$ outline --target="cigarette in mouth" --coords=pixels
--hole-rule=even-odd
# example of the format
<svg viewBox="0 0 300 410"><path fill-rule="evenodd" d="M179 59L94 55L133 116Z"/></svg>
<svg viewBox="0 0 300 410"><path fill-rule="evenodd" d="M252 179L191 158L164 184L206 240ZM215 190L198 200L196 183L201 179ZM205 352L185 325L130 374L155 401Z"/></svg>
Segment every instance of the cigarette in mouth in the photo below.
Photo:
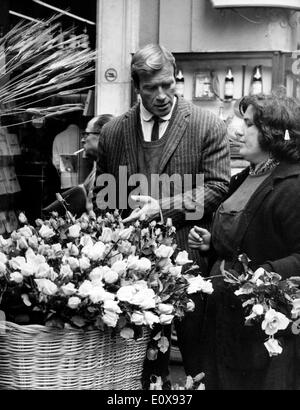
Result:
<svg viewBox="0 0 300 410"><path fill-rule="evenodd" d="M72 155L76 155L85 150L83 149L85 148L83 148L79 150L74 152Z"/></svg>

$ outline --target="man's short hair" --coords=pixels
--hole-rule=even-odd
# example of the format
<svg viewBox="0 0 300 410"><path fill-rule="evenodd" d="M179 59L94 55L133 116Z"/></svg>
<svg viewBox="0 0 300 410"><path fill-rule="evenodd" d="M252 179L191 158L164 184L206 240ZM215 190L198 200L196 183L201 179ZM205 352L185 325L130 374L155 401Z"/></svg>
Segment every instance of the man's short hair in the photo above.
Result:
<svg viewBox="0 0 300 410"><path fill-rule="evenodd" d="M147 73L152 73L161 69L166 63L171 65L174 69L174 77L176 73L176 64L175 59L172 53L165 48L164 46L156 44L149 44L138 50L133 56L131 64L131 75L135 86L139 88L139 76L142 72Z"/></svg>
<svg viewBox="0 0 300 410"><path fill-rule="evenodd" d="M104 124L105 124L114 118L115 117L111 114L102 114L98 116L93 118L94 119L90 120L92 123L92 128L94 132L99 133L101 130Z"/></svg>

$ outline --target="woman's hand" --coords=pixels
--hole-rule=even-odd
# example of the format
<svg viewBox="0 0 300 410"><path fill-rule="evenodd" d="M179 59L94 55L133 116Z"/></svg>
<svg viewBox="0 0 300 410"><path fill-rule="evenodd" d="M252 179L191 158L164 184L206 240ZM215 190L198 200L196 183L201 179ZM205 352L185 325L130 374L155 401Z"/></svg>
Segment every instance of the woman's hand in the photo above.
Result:
<svg viewBox="0 0 300 410"><path fill-rule="evenodd" d="M211 236L210 232L206 229L196 226L194 226L190 231L188 237L188 244L190 248L194 249L198 249L202 251L208 251L210 248Z"/></svg>

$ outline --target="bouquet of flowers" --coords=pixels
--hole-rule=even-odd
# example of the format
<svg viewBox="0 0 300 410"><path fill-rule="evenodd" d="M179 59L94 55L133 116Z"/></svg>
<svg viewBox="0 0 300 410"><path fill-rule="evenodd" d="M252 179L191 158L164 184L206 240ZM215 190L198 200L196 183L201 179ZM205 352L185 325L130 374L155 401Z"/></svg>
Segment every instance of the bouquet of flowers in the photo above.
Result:
<svg viewBox="0 0 300 410"><path fill-rule="evenodd" d="M260 323L263 331L266 333L267 339L264 344L270 356L275 356L282 353L283 349L279 342L274 336L278 331L287 329L290 326L292 334L300 334L300 303L300 277L296 276L283 280L280 275L274 272L269 272L260 267L254 272L249 266L250 259L244 253L238 256L243 272L240 274L233 270L228 271L224 269L224 262L222 262L221 271L225 281L235 289L235 295L241 298L243 307L245 312L245 325L251 325L256 322Z"/></svg>
<svg viewBox="0 0 300 410"><path fill-rule="evenodd" d="M5 313L8 320L21 324L31 324L35 323L62 329L67 326L86 329L96 329L103 330L108 327L119 331L122 337L129 339L137 337L143 326L149 326L170 324L175 316L182 317L186 311L193 310L194 304L189 298L189 294L201 291L209 294L213 291L211 283L200 276L196 266L192 265L186 251L178 252L174 241L175 229L169 219L165 225L153 222L149 224L137 222L129 227L125 227L118 211L97 217L93 210L76 220L67 210L66 217L62 218L55 211L48 220L37 219L35 228L29 224L24 214L18 215L22 226L11 234L7 240L0 235L0 307ZM167 340L161 332L155 339L162 352L167 350Z"/></svg>

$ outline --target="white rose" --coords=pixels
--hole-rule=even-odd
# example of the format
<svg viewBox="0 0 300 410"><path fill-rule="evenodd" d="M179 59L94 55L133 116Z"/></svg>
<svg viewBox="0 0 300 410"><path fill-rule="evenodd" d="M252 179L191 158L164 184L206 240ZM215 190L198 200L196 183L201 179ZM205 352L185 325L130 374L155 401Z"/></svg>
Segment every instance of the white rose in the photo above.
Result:
<svg viewBox="0 0 300 410"><path fill-rule="evenodd" d="M112 236L113 232L112 232L111 228L105 227L103 227L102 234L99 239L104 243L110 243L112 240Z"/></svg>
<svg viewBox="0 0 300 410"><path fill-rule="evenodd" d="M160 323L163 325L167 325L171 324L174 317L174 315L162 314L161 314L159 318L160 318Z"/></svg>
<svg viewBox="0 0 300 410"><path fill-rule="evenodd" d="M21 211L18 217L19 221L24 224L28 222L26 217L24 213L22 212Z"/></svg>
<svg viewBox="0 0 300 410"><path fill-rule="evenodd" d="M127 261L127 268L130 269L137 270L138 268L138 263L139 259L138 256L130 255L129 254Z"/></svg>
<svg viewBox="0 0 300 410"><path fill-rule="evenodd" d="M148 288L146 289L142 289L137 292L133 297L130 303L137 305L143 309L150 309L155 307L155 294L153 290Z"/></svg>
<svg viewBox="0 0 300 410"><path fill-rule="evenodd" d="M22 283L23 279L23 275L19 272L15 271L10 274L10 280L15 282L18 283Z"/></svg>
<svg viewBox="0 0 300 410"><path fill-rule="evenodd" d="M136 294L136 289L131 285L127 285L129 286L124 286L120 288L117 292L117 296L118 300L131 303L132 300L134 295Z"/></svg>
<svg viewBox="0 0 300 410"><path fill-rule="evenodd" d="M110 251L110 248L105 252L108 253L109 253L109 261L110 265L113 265L115 263L123 260L123 256L118 250ZM108 244L107 246L109 246Z"/></svg>
<svg viewBox="0 0 300 410"><path fill-rule="evenodd" d="M182 266L178 266L180 265L176 266L173 266L169 268L169 272L172 276L176 277L175 278L180 276L182 271Z"/></svg>
<svg viewBox="0 0 300 410"><path fill-rule="evenodd" d="M160 245L155 251L155 255L159 258L167 258L171 257L174 252L174 249L172 247L164 245Z"/></svg>
<svg viewBox="0 0 300 410"><path fill-rule="evenodd" d="M21 268L26 262L25 258L21 256L16 256L18 257L13 257L9 262L10 267L14 270L21 270Z"/></svg>
<svg viewBox="0 0 300 410"><path fill-rule="evenodd" d="M78 259L73 257L70 257L66 259L67 262L70 266L72 270L73 271L77 270L79 267L79 263Z"/></svg>
<svg viewBox="0 0 300 410"><path fill-rule="evenodd" d="M38 238L35 236L31 236L33 237L28 238L28 245L33 249L37 249L38 247Z"/></svg>
<svg viewBox="0 0 300 410"><path fill-rule="evenodd" d="M119 316L117 313L109 311L105 311L104 315L102 317L103 321L107 326L112 327L116 327L119 317Z"/></svg>
<svg viewBox="0 0 300 410"><path fill-rule="evenodd" d="M213 288L211 283L209 280L205 280L199 275L195 277L194 276L188 277L187 278L189 285L187 289L187 293L190 294L202 291L203 292L209 294L213 293Z"/></svg>
<svg viewBox="0 0 300 410"><path fill-rule="evenodd" d="M84 271L90 268L90 260L86 257L84 256L79 259L79 266L81 271Z"/></svg>
<svg viewBox="0 0 300 410"><path fill-rule="evenodd" d="M24 263L22 267L21 268L21 274L26 277L32 276L34 273L34 271L32 265L28 263Z"/></svg>
<svg viewBox="0 0 300 410"><path fill-rule="evenodd" d="M54 236L55 236L55 234L54 230L43 224L39 231L39 235L44 239L49 239Z"/></svg>
<svg viewBox="0 0 300 410"><path fill-rule="evenodd" d="M89 297L92 303L97 304L95 303L103 302L106 298L106 293L107 293L102 286L93 286L89 293Z"/></svg>
<svg viewBox="0 0 300 410"><path fill-rule="evenodd" d="M188 259L188 252L186 251L181 251L181 253L180 251L176 257L175 262L175 263L180 266L182 266L188 263L192 263L193 261Z"/></svg>
<svg viewBox="0 0 300 410"><path fill-rule="evenodd" d="M106 310L108 310L117 313L122 313L122 312L118 304L118 301L113 300L109 299L105 299L107 300L104 300L103 308Z"/></svg>
<svg viewBox="0 0 300 410"><path fill-rule="evenodd" d="M161 314L165 314L170 315L173 311L174 309L172 305L171 304L159 303L158 305L158 309Z"/></svg>
<svg viewBox="0 0 300 410"><path fill-rule="evenodd" d="M191 300L190 299L187 303L186 308L187 306L187 312L191 312L194 311L195 307L195 303Z"/></svg>
<svg viewBox="0 0 300 410"><path fill-rule="evenodd" d="M127 265L128 264L124 261L122 260L114 263L113 264L111 267L111 269L119 275L121 276L121 275L126 273Z"/></svg>
<svg viewBox="0 0 300 410"><path fill-rule="evenodd" d="M130 237L134 229L133 226L130 226L130 227L123 229L119 231L119 238L123 240L129 240Z"/></svg>
<svg viewBox="0 0 300 410"><path fill-rule="evenodd" d="M264 345L268 351L270 357L275 356L276 356L282 353L283 349L278 342L279 341L273 338L269 338L265 343L264 341Z"/></svg>
<svg viewBox="0 0 300 410"><path fill-rule="evenodd" d="M95 261L104 259L106 252L106 247L104 243L100 241L98 241L91 247L87 250L87 255L91 260Z"/></svg>
<svg viewBox="0 0 300 410"><path fill-rule="evenodd" d="M151 261L148 259L144 257L143 257L138 260L138 265L137 270L141 272L145 272L151 269Z"/></svg>
<svg viewBox="0 0 300 410"><path fill-rule="evenodd" d="M68 229L68 236L71 238L75 239L79 237L81 229L81 226L79 224L75 224L71 226Z"/></svg>
<svg viewBox="0 0 300 410"><path fill-rule="evenodd" d="M52 249L56 255L60 254L62 251L62 247L60 243L58 243L51 245L51 247Z"/></svg>
<svg viewBox="0 0 300 410"><path fill-rule="evenodd" d="M108 284L112 284L116 282L119 278L118 273L116 272L111 269L111 270L108 271L104 273L104 281Z"/></svg>
<svg viewBox="0 0 300 410"><path fill-rule="evenodd" d="M297 298L292 301L293 306L292 307L291 314L293 319L297 319L300 313L300 298Z"/></svg>
<svg viewBox="0 0 300 410"><path fill-rule="evenodd" d="M73 297L70 297L68 301L68 305L71 309L75 309L80 305L81 301L81 299L80 298L76 296L71 296Z"/></svg>
<svg viewBox="0 0 300 410"><path fill-rule="evenodd" d="M275 334L278 330L282 330L286 329L289 324L290 320L283 314L280 312L278 312L271 308L265 314L265 316L261 326L263 330L264 330L266 334L271 336Z"/></svg>
<svg viewBox="0 0 300 410"><path fill-rule="evenodd" d="M2 248L7 246L8 244L8 240L4 239L2 235L0 235L0 245Z"/></svg>
<svg viewBox="0 0 300 410"><path fill-rule="evenodd" d="M79 254L79 250L76 245L70 242L71 243L67 243L67 247L69 255L72 256L78 256Z"/></svg>
<svg viewBox="0 0 300 410"><path fill-rule="evenodd" d="M256 315L258 315L258 316L263 314L264 313L264 309L262 305L260 304L255 304L252 308L253 313Z"/></svg>
<svg viewBox="0 0 300 410"><path fill-rule="evenodd" d="M25 226L23 227L19 229L18 228L18 233L19 233L26 238L29 238L33 236L33 233L30 227L29 226Z"/></svg>
<svg viewBox="0 0 300 410"><path fill-rule="evenodd" d="M120 332L120 336L124 338L125 339L133 339L134 337L134 331L133 329L128 327L124 327Z"/></svg>
<svg viewBox="0 0 300 410"><path fill-rule="evenodd" d="M104 274L106 271L110 271L110 268L106 266L102 267L97 267L92 270L89 274L89 278L92 282L97 281L101 281L103 278Z"/></svg>
<svg viewBox="0 0 300 410"><path fill-rule="evenodd" d="M77 290L76 289L74 284L72 283L68 283L68 284L61 286L62 291L66 296L70 296L75 294Z"/></svg>
<svg viewBox="0 0 300 410"><path fill-rule="evenodd" d="M7 256L2 252L0 252L0 263L1 261L4 265L8 260Z"/></svg>
<svg viewBox="0 0 300 410"><path fill-rule="evenodd" d="M92 282L88 280L85 280L80 286L78 290L78 294L82 297L86 297L90 295L90 293L93 288Z"/></svg>
<svg viewBox="0 0 300 410"><path fill-rule="evenodd" d="M136 281L134 284L134 287L136 290L137 291L147 288L145 289L148 289L148 286L146 281L144 280L138 280L140 281Z"/></svg>
<svg viewBox="0 0 300 410"><path fill-rule="evenodd" d="M49 277L50 270L50 266L46 263L41 263L37 268L36 272L35 273L35 277L38 278L45 278Z"/></svg>
<svg viewBox="0 0 300 410"><path fill-rule="evenodd" d="M91 237L89 236L91 235L85 235L80 238L80 245L84 247L88 247L93 246L94 243Z"/></svg>
<svg viewBox="0 0 300 410"><path fill-rule="evenodd" d="M46 295L51 296L55 294L56 293L58 289L55 283L54 283L48 279L42 278L44 279L34 279L37 285L40 292L45 294Z"/></svg>
<svg viewBox="0 0 300 410"><path fill-rule="evenodd" d="M133 324L134 322L134 324L139 326L144 324L144 317L143 313L136 311L134 311L131 316L130 319Z"/></svg>
<svg viewBox="0 0 300 410"><path fill-rule="evenodd" d="M172 225L172 218L167 218L166 225L168 227L172 227L173 223Z"/></svg>
<svg viewBox="0 0 300 410"><path fill-rule="evenodd" d="M160 322L159 317L150 311L145 311L143 312L144 316L144 323L150 327L151 328L153 327L154 323L158 323Z"/></svg>
<svg viewBox="0 0 300 410"><path fill-rule="evenodd" d="M60 270L60 275L64 278L73 278L73 272L70 266L68 265L61 265Z"/></svg>

